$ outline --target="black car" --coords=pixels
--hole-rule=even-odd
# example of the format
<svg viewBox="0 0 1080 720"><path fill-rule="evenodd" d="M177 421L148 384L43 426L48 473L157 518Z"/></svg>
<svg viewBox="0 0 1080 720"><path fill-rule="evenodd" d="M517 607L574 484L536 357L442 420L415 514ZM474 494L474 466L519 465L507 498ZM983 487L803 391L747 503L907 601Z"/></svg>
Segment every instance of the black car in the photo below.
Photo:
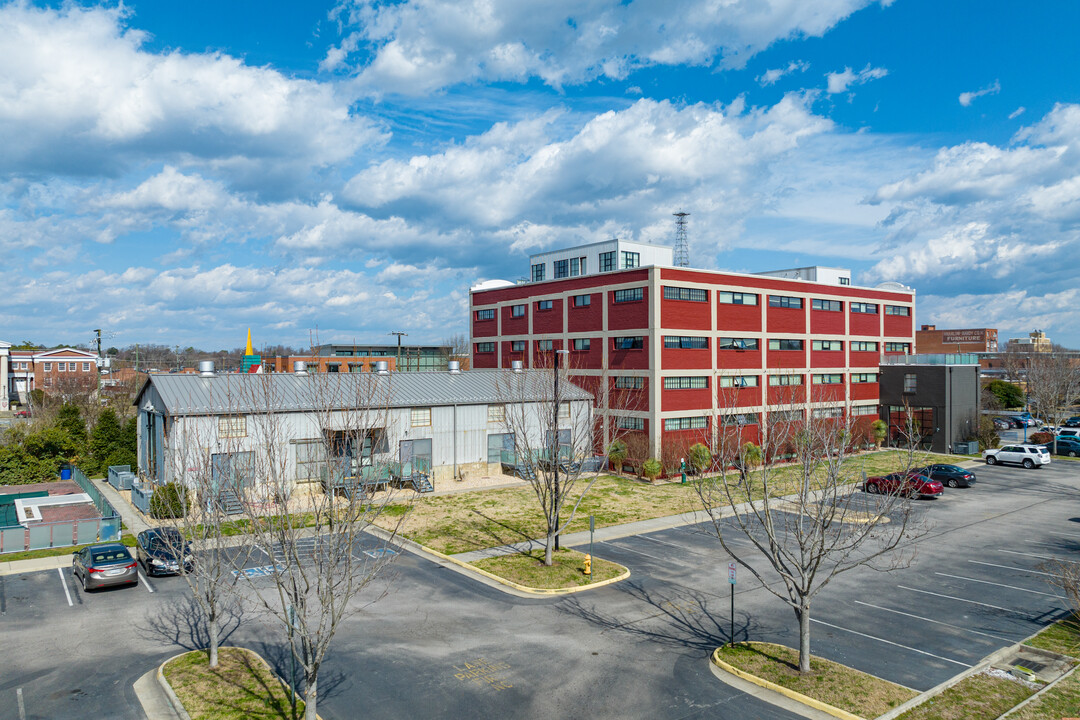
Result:
<svg viewBox="0 0 1080 720"><path fill-rule="evenodd" d="M940 482L949 488L968 487L976 483L976 476L974 472L954 465L942 464L936 464L912 470L913 473L924 475Z"/></svg>
<svg viewBox="0 0 1080 720"><path fill-rule="evenodd" d="M1080 439L1072 436L1058 436L1057 441L1056 454L1061 456L1076 457L1080 456ZM1045 443L1044 446L1050 451L1054 450L1054 443Z"/></svg>
<svg viewBox="0 0 1080 720"><path fill-rule="evenodd" d="M1080 427L1080 416L1074 416L1066 420L1064 424L1067 427Z"/></svg>
<svg viewBox="0 0 1080 720"><path fill-rule="evenodd" d="M181 571L181 563L183 563L183 571L190 573L193 569L193 557L190 543L185 540L177 529L170 527L159 527L144 531L137 536L136 559L143 567L147 575L176 574Z"/></svg>

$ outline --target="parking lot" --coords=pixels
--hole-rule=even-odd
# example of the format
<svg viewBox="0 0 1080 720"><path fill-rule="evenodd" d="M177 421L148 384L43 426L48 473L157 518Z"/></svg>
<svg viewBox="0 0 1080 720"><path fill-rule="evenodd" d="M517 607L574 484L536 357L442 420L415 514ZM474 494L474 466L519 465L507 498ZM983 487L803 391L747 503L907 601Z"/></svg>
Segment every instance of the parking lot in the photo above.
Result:
<svg viewBox="0 0 1080 720"><path fill-rule="evenodd" d="M520 716L788 718L792 715L733 690L710 675L706 660L709 650L728 640L730 612L727 555L702 527L688 526L598 543L594 553L631 567L630 580L586 594L535 600L510 596L407 552L398 557L384 583L368 588L357 603L389 593L342 626L320 683L320 716L349 719L360 706L368 717ZM1044 470L979 466L974 488L948 490L941 499L915 502L916 513L931 529L915 541L916 556L909 567L886 574L863 568L838 577L813 603L812 648L818 654L922 691L1048 624L1065 607L1043 565L1051 558L1080 559L1080 463L1056 460ZM28 717L143 717L131 683L162 660L197 644L198 632L185 602L186 586L180 577L153 578L136 588L83 593L66 570L0 577L0 615L6 651L0 660L0 717L18 718L19 691ZM735 637L797 644L793 612L740 571L735 603ZM287 665L278 628L250 610L237 614L229 642L253 647L284 671ZM268 547L248 565L270 565L278 550ZM382 543L368 538L355 551L375 550Z"/></svg>

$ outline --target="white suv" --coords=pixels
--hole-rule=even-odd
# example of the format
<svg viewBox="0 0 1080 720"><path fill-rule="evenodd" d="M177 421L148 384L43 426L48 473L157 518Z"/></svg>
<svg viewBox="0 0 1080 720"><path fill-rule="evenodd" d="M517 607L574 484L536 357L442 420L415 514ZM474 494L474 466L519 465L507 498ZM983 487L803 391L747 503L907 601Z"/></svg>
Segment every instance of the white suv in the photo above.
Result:
<svg viewBox="0 0 1080 720"><path fill-rule="evenodd" d="M1022 465L1026 468L1040 467L1051 463L1051 457L1045 446L1029 444L1020 444L1018 445L1007 445L997 449L986 450L982 453L986 463L990 465L1007 463Z"/></svg>

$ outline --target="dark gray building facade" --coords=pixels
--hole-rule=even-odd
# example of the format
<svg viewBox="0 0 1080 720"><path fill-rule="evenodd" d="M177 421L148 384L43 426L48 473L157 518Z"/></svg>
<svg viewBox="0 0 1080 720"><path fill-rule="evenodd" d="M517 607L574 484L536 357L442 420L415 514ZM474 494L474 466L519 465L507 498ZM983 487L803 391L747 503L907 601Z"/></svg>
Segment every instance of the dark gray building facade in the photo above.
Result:
<svg viewBox="0 0 1080 720"><path fill-rule="evenodd" d="M893 444L906 444L909 435L914 435L920 447L936 452L949 453L954 443L966 440L974 435L980 415L979 362L974 355L960 354L956 355L914 355L893 357L879 367L880 418L888 424L888 441Z"/></svg>

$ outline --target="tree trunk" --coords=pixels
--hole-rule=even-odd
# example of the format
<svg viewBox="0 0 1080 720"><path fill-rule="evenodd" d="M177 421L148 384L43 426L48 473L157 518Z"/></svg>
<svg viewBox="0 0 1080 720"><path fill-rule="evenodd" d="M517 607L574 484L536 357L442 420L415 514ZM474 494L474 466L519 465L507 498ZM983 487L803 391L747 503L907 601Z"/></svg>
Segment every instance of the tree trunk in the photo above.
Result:
<svg viewBox="0 0 1080 720"><path fill-rule="evenodd" d="M553 563L553 559L552 555L553 551L553 546L555 534L553 532L549 532L546 538L545 547L545 552L544 565L550 567Z"/></svg>
<svg viewBox="0 0 1080 720"><path fill-rule="evenodd" d="M211 613L208 619L209 660L209 668L216 668L218 665L218 652L220 639L219 638L219 621L215 613Z"/></svg>
<svg viewBox="0 0 1080 720"><path fill-rule="evenodd" d="M317 677L306 678L305 707L305 720L318 720L317 713Z"/></svg>
<svg viewBox="0 0 1080 720"><path fill-rule="evenodd" d="M799 669L800 673L807 673L811 670L810 663L810 612L809 605L805 605L795 611L799 622Z"/></svg>

